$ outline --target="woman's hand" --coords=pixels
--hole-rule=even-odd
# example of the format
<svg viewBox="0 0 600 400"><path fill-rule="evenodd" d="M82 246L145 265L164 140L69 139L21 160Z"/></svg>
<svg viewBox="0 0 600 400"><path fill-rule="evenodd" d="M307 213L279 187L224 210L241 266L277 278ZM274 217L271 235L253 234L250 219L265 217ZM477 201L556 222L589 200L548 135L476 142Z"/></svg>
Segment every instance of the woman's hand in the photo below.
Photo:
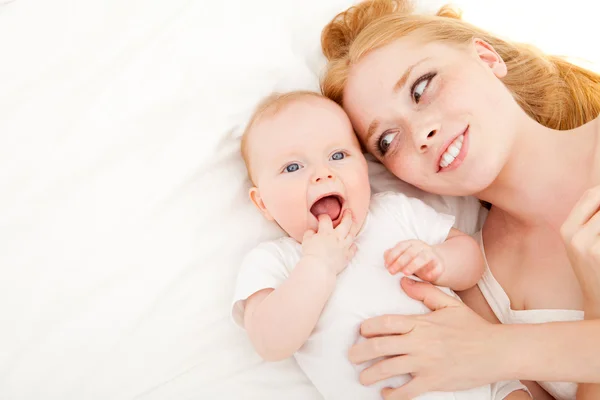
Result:
<svg viewBox="0 0 600 400"><path fill-rule="evenodd" d="M561 228L561 234L564 241L569 259L582 289L584 297L584 310L586 319L593 319L600 318L600 185L585 192L573 209Z"/></svg>
<svg viewBox="0 0 600 400"><path fill-rule="evenodd" d="M584 311L585 319L600 319L600 185L585 192L573 209L561 228L561 234L564 241L569 259L582 289L584 300ZM577 393L577 400L596 399L600 397L600 384L580 384Z"/></svg>
<svg viewBox="0 0 600 400"><path fill-rule="evenodd" d="M363 371L360 376L361 383L367 385L396 375L411 374L413 379L398 389L383 389L383 398L398 400L411 399L423 393L434 391L451 391L469 389L505 379L498 370L503 349L496 344L502 336L502 326L489 323L457 299L450 297L431 284L403 278L402 287L409 296L423 303L434 312L428 314L411 316L387 315L366 320L361 326L361 335L369 339L355 345L350 349L349 356L352 363L359 364L382 357L387 357Z"/></svg>

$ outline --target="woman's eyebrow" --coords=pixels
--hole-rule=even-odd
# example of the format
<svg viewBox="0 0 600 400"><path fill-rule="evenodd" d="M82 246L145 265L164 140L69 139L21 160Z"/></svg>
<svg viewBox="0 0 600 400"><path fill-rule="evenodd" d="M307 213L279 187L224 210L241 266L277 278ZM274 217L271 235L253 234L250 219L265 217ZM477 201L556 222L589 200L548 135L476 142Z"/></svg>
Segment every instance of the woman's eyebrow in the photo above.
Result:
<svg viewBox="0 0 600 400"><path fill-rule="evenodd" d="M414 64L408 67L407 69L395 85L392 92L396 93L402 89L405 85L413 69L420 64L430 59L430 57L427 57L422 59Z"/></svg>
<svg viewBox="0 0 600 400"><path fill-rule="evenodd" d="M375 120L371 122L367 131L367 136L365 142L366 144L370 143L370 139L377 129L379 125L379 121L377 120Z"/></svg>
<svg viewBox="0 0 600 400"><path fill-rule="evenodd" d="M399 92L405 86L412 71L415 67L424 62L430 59L432 57L426 57L408 67L401 77L394 86L393 91L395 93ZM377 120L372 121L367 130L366 143L369 143L371 137L375 132L379 125L379 121Z"/></svg>

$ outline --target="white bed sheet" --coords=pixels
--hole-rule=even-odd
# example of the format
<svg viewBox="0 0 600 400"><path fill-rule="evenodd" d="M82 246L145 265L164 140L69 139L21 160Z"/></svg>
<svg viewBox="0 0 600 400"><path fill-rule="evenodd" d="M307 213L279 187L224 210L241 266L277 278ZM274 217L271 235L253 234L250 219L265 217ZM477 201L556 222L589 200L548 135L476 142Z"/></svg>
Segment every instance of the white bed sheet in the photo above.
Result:
<svg viewBox="0 0 600 400"><path fill-rule="evenodd" d="M246 338L229 319L229 304L237 267L242 254L260 240L280 234L253 210L247 199L247 186L235 139L257 99L274 89L317 88L317 75L324 62L319 53L320 29L333 15L353 2L348 0L275 1L111 0L21 0L0 2L0 399L310 399L321 398L291 360L265 364L254 354ZM442 210L459 207L463 227L475 225L474 199L444 199L430 195L426 199ZM380 190L399 186L376 164L374 184ZM443 2L424 2L430 9Z"/></svg>

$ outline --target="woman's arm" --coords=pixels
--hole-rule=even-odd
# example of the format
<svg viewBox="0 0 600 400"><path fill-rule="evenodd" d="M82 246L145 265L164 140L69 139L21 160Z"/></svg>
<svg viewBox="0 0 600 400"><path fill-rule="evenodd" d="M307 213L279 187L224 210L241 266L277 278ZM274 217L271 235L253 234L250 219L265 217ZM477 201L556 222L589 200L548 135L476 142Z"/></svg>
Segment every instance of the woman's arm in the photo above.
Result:
<svg viewBox="0 0 600 400"><path fill-rule="evenodd" d="M508 350L506 354L506 359L509 363L513 363L513 371L507 371L513 376L536 381L562 381L600 383L600 347L597 342L600 335L600 320L590 320L577 322L560 322L526 325L503 325L504 333L500 347Z"/></svg>
<svg viewBox="0 0 600 400"><path fill-rule="evenodd" d="M561 232L571 264L580 284L583 294L585 319L591 321L600 321L600 185L587 191L577 203L561 228ZM583 400L600 399L600 385L586 384L580 384L577 393L577 400ZM589 345L599 347L600 343L597 341Z"/></svg>
<svg viewBox="0 0 600 400"><path fill-rule="evenodd" d="M600 335L600 320L529 325L495 325L486 321L460 301L449 296L430 284L402 279L403 290L412 298L423 301L433 312L428 314L413 316L388 315L366 320L361 327L361 334L369 339L351 347L350 360L358 364L381 357L389 357L364 370L359 377L363 384L370 384L396 375L410 373L414 377L410 382L390 393L386 399L409 399L426 392L463 390L499 381L517 379L600 383L600 348L597 344L597 339Z"/></svg>
<svg viewBox="0 0 600 400"><path fill-rule="evenodd" d="M356 345L349 351L352 362L360 363L384 356L388 357L361 372L361 382L368 384L399 374L411 373L414 377L408 384L387 393L386 398L393 399L411 398L425 392L437 390L443 391L464 389L503 380L520 379L539 381L563 381L580 382L577 400L590 400L600 398L600 291L600 186L586 192L567 219L561 230L569 258L583 292L585 321L519 325L492 325L477 315L465 305L446 295L431 285L404 279L402 285L408 295L425 303L434 312L417 316L382 316L365 321L361 327L361 334L370 339Z"/></svg>
<svg viewBox="0 0 600 400"><path fill-rule="evenodd" d="M494 324L500 324L500 322L489 305L478 287L475 287L459 293L461 300L471 309L486 320ZM533 381L523 380L521 378L520 382L526 386L535 400L556 400L552 396L541 387L537 382Z"/></svg>

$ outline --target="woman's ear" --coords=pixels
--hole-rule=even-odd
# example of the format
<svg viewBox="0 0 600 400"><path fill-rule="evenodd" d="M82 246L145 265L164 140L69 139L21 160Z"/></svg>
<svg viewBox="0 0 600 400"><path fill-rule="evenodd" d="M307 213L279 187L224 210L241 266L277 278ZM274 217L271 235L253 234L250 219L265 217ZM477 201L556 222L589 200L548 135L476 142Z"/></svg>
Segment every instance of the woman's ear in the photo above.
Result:
<svg viewBox="0 0 600 400"><path fill-rule="evenodd" d="M483 40L478 38L474 38L473 43L476 53L478 57L483 63L489 67L496 77L501 78L505 77L507 73L507 66L502 58L490 44Z"/></svg>
<svg viewBox="0 0 600 400"><path fill-rule="evenodd" d="M258 188L256 187L252 187L249 191L249 196L252 202L256 207L263 215L267 220L273 221L274 219L266 208L261 196Z"/></svg>

